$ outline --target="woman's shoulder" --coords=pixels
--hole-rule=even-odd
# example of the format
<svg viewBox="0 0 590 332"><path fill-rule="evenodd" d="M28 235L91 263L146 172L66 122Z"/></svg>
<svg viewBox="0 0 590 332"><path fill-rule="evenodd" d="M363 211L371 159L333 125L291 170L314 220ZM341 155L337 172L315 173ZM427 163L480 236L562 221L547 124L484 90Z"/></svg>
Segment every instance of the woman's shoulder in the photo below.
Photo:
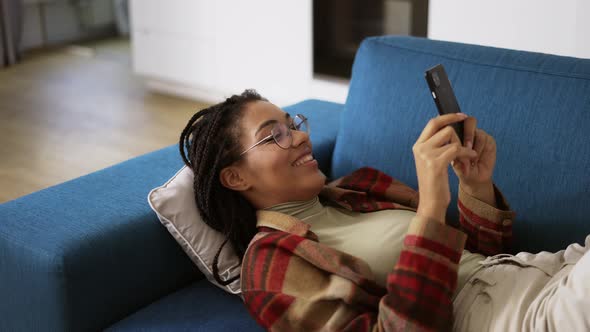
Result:
<svg viewBox="0 0 590 332"><path fill-rule="evenodd" d="M293 251L300 242L307 240L305 237L295 234L269 227L264 226L258 228L258 232L252 239L249 244L244 257L248 255L252 256L253 255L257 256L267 254L268 250L286 249L289 251Z"/></svg>
<svg viewBox="0 0 590 332"><path fill-rule="evenodd" d="M299 235L293 234L287 232L266 227L260 227L258 232L251 241L242 259L241 274L241 283L242 291L247 290L257 289L273 281L282 280L286 269L281 267L287 267L294 260L298 261L302 259L300 255L299 245L305 241L314 242Z"/></svg>

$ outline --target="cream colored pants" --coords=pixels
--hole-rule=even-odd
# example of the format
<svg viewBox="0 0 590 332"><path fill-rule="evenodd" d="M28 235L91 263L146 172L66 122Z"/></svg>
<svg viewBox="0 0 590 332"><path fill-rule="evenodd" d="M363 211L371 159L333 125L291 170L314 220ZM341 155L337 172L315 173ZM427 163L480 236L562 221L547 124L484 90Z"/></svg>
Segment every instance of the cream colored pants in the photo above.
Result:
<svg viewBox="0 0 590 332"><path fill-rule="evenodd" d="M464 287L454 299L454 331L461 331L582 331L590 331L590 234L585 240L585 247L575 243L556 253L543 252L536 254L520 253L515 256L505 254L489 257L480 263L482 267L472 275Z"/></svg>

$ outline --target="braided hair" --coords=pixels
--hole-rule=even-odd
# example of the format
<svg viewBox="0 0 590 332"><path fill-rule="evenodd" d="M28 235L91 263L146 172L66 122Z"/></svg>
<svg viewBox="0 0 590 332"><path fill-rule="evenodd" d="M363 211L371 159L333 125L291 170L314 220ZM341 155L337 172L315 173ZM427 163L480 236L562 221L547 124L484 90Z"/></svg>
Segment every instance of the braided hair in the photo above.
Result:
<svg viewBox="0 0 590 332"><path fill-rule="evenodd" d="M248 89L239 95L233 95L222 102L202 110L193 115L180 135L179 148L181 156L185 164L192 169L194 176L194 188L196 205L205 223L209 226L225 235L225 239L215 255L212 268L215 280L222 285L228 285L239 278L239 275L224 282L219 275L218 262L219 255L224 247L229 240L241 262L249 243L256 233L256 210L239 192L229 189L222 185L219 178L221 170L239 160L242 147L239 141L240 133L239 121L247 103L255 101L268 101L252 89Z"/></svg>

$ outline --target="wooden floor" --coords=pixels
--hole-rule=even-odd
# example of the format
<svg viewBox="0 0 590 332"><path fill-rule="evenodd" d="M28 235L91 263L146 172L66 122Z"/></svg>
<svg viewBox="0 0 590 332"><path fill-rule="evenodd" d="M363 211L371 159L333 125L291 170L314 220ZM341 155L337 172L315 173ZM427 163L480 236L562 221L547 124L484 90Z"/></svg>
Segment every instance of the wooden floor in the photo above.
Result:
<svg viewBox="0 0 590 332"><path fill-rule="evenodd" d="M129 41L117 39L82 45L89 48L67 48L27 55L18 65L0 70L0 204L24 195L103 168L142 154L176 143L183 127L194 112L207 106L203 103L152 93L146 90L132 73Z"/></svg>

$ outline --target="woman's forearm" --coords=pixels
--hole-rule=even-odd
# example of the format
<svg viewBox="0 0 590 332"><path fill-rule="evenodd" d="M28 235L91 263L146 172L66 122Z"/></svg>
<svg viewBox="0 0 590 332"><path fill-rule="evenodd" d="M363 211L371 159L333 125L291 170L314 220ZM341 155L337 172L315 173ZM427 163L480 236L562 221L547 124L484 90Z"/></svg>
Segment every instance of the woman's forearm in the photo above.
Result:
<svg viewBox="0 0 590 332"><path fill-rule="evenodd" d="M437 222L444 224L445 222L446 212L448 205L443 203L439 204L427 204L426 202L422 204L419 204L416 213L416 215L427 219L439 221Z"/></svg>
<svg viewBox="0 0 590 332"><path fill-rule="evenodd" d="M463 184L465 183L460 183L460 187L469 195L494 207L497 207L497 205L493 183L490 181L489 183L485 183L474 186L470 186Z"/></svg>

